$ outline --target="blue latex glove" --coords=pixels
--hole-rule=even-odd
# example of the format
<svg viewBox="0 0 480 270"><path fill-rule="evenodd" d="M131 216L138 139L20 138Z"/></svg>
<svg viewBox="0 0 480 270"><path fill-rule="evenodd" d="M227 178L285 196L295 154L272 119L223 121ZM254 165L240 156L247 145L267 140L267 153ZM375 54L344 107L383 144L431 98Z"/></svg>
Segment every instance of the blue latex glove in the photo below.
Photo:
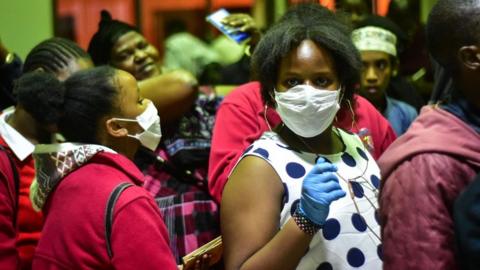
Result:
<svg viewBox="0 0 480 270"><path fill-rule="evenodd" d="M303 180L300 202L298 210L303 215L313 222L318 225L323 225L328 215L330 203L346 195L345 191L343 191L334 172L338 171L335 165L326 162L323 158L319 158L316 164Z"/></svg>

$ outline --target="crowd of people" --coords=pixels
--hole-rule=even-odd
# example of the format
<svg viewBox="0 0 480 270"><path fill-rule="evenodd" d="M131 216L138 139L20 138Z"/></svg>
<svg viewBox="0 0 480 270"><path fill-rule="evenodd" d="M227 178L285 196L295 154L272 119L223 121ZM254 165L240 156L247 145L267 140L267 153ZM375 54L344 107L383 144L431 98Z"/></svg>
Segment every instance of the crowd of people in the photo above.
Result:
<svg viewBox="0 0 480 270"><path fill-rule="evenodd" d="M335 12L317 3L293 4L278 21L261 32L248 14L233 14L222 23L250 33L249 50L233 64L224 66L195 61L189 69L178 64L190 62L171 52L165 67L158 51L136 27L112 18L105 10L86 51L70 40L54 36L36 45L23 61L0 42L0 198L0 269L375 269L478 269L480 202L480 93L476 88L480 78L480 0L438 0L431 10L425 27L426 45L434 75L429 104L424 103L425 90L418 90L418 81L402 69L412 34L405 23L370 14L368 1L342 0ZM222 76L238 84L225 96L219 95L211 84L224 83ZM220 236L222 244L221 260L206 247ZM195 252L194 264L185 264L182 258Z"/></svg>

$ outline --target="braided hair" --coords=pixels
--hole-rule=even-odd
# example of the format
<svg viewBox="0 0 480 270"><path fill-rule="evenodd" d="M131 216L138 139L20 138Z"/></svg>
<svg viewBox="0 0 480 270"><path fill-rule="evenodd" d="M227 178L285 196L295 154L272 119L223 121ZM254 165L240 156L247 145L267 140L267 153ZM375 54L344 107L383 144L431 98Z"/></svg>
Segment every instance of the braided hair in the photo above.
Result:
<svg viewBox="0 0 480 270"><path fill-rule="evenodd" d="M97 139L97 130L99 127L99 120L103 117L117 111L117 101L120 87L115 79L117 72L114 68L107 66L101 66L76 72L62 82L57 79L54 74L43 72L34 71L26 73L20 77L17 81L14 91L18 99L18 103L37 121L42 124L54 124L58 126L59 130L65 137L67 141L85 143L99 143Z"/></svg>
<svg viewBox="0 0 480 270"><path fill-rule="evenodd" d="M35 46L29 53L26 58L23 68L24 73L36 70L36 69L41 68L47 72L56 74L68 66L71 61L82 58L91 58L88 54L74 42L63 38L54 37L44 41Z"/></svg>

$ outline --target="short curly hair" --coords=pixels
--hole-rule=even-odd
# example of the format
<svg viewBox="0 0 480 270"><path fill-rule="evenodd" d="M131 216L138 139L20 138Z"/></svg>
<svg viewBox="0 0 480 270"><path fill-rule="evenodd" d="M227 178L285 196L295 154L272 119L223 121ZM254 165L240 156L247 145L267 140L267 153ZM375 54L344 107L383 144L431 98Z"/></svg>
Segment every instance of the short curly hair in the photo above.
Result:
<svg viewBox="0 0 480 270"><path fill-rule="evenodd" d="M458 49L463 46L477 44L480 42L480 0L439 0L432 9L429 15L426 27L427 47L433 58L445 68L452 71L456 69L456 63Z"/></svg>
<svg viewBox="0 0 480 270"><path fill-rule="evenodd" d="M273 93L275 85L278 79L278 74L281 61L285 56L299 45L303 40L311 40L328 51L332 56L340 82L345 92L342 102L352 99L355 87L358 82L361 68L361 63L360 56L350 37L351 31L351 27L336 14L318 4L310 3L306 4L298 4L287 11L278 22L271 27L259 42L252 56L252 70L255 79L260 81L263 99L266 105L274 106Z"/></svg>

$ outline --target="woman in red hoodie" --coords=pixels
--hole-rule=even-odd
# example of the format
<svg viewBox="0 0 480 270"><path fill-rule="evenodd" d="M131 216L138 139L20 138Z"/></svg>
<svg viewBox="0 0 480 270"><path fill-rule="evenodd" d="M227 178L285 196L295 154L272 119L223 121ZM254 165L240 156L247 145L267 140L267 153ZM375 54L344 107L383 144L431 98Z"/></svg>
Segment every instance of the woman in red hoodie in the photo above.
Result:
<svg viewBox="0 0 480 270"><path fill-rule="evenodd" d="M34 252L41 234L43 223L42 213L34 211L29 198L30 186L35 176L34 163L32 156L35 144L44 143L50 143L55 140L51 133L51 124L44 115L35 113L37 100L28 99L24 100L17 97L16 106L8 108L0 113L0 145L13 160L18 174L18 189L14 198L18 203L14 213L17 227L16 240L11 246L5 241L0 241L0 269L15 269L15 267L1 267L3 262L7 259L6 248L17 248L19 269L28 270L32 268L32 261ZM60 80L64 80L76 71L94 66L88 54L72 41L61 38L51 38L41 42L32 49L27 56L23 65L23 72L40 71L51 74ZM21 73L22 63L16 65L2 66L2 75ZM8 214L5 219L0 219L0 227L5 228L12 220ZM13 69L21 69L14 72Z"/></svg>
<svg viewBox="0 0 480 270"><path fill-rule="evenodd" d="M18 181L18 175L15 173L16 169L12 159L2 146L0 146L0 269L18 269L19 261L16 245L17 232L18 228L16 220L17 202L16 197L18 192L15 181Z"/></svg>
<svg viewBox="0 0 480 270"><path fill-rule="evenodd" d="M38 145L34 153L37 180L31 186L31 198L34 207L43 211L45 218L44 228L34 258L33 269L176 269L175 261L170 251L165 227L158 209L152 197L142 187L143 175L129 159L133 157L140 144L151 149L156 147L160 139L160 123L156 109L152 102L140 96L135 79L128 73L107 67L101 67L76 73L62 83L47 73L32 73L24 75L18 82L16 92L20 98L36 100L36 110L57 123L58 129L70 143L51 145ZM107 207L114 190L125 183L126 187L111 206ZM113 211L110 219L106 213ZM143 258L148 253L148 259Z"/></svg>

